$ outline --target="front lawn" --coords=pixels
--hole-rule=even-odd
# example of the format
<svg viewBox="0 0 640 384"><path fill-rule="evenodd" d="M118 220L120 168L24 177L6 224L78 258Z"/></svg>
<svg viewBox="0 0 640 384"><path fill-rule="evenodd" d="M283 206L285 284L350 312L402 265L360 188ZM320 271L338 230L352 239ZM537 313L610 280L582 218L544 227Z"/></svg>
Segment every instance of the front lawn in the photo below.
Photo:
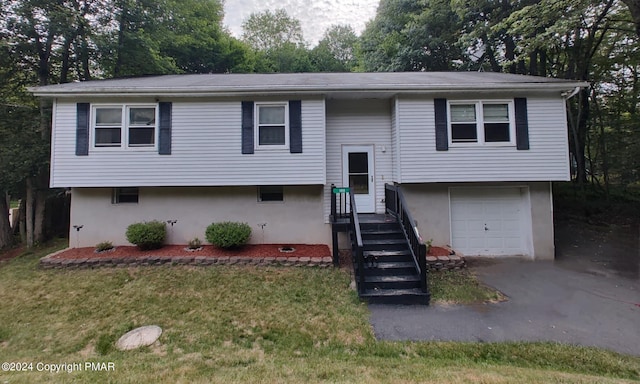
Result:
<svg viewBox="0 0 640 384"><path fill-rule="evenodd" d="M139 383L156 382L178 383L243 382L354 382L369 383L424 382L522 383L555 382L605 383L640 379L640 358L621 355L601 350L543 343L434 343L376 342L368 321L368 311L349 287L350 277L342 270L330 269L233 266L196 267L149 267L84 270L42 270L37 267L39 257L65 245L59 242L48 248L27 254L0 265L0 362L33 362L33 372L0 372L0 382L14 383L85 382ZM112 345L120 335L134 327L153 324L161 326L165 330L156 346L120 353ZM55 373L37 372L37 362L46 364L81 363L82 370ZM90 371L85 369L85 362L113 363L114 371Z"/></svg>

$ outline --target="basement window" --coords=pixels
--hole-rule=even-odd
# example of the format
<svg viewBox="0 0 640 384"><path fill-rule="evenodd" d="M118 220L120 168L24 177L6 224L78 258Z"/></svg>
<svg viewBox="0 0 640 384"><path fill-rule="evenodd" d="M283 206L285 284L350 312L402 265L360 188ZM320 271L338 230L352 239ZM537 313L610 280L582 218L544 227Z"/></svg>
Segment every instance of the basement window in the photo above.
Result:
<svg viewBox="0 0 640 384"><path fill-rule="evenodd" d="M283 186L259 186L258 189L258 202L283 202Z"/></svg>
<svg viewBox="0 0 640 384"><path fill-rule="evenodd" d="M138 203L139 199L139 188L135 187L126 187L124 188L114 188L112 195L112 203L115 204Z"/></svg>

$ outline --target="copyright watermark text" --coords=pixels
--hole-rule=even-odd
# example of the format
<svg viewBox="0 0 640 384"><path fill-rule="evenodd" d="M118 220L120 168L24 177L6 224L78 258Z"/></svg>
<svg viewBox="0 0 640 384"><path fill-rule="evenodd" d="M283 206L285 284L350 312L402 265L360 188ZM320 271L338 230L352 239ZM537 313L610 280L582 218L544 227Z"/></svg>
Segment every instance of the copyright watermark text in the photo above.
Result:
<svg viewBox="0 0 640 384"><path fill-rule="evenodd" d="M86 371L105 371L103 372L115 371L115 362L106 362L84 361L86 362L68 363L55 363L33 362L3 362L0 369L4 372L38 372L61 373L70 373Z"/></svg>

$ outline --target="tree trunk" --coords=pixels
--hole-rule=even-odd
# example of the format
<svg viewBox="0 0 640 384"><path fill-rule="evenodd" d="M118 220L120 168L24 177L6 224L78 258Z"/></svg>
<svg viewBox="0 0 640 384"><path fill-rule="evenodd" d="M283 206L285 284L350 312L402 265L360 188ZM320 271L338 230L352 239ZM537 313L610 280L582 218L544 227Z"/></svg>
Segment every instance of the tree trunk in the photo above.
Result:
<svg viewBox="0 0 640 384"><path fill-rule="evenodd" d="M528 74L534 76L538 75L538 66L537 68L538 62L538 50L534 50L531 54L530 52L529 61L529 69Z"/></svg>
<svg viewBox="0 0 640 384"><path fill-rule="evenodd" d="M62 53L62 59L60 77L60 83L68 83L69 81L70 58L71 44L73 39L69 36L67 36L64 41Z"/></svg>
<svg viewBox="0 0 640 384"><path fill-rule="evenodd" d="M11 226L9 220L9 206L5 193L5 197L0 198L0 249L10 246L12 242L12 235Z"/></svg>
<svg viewBox="0 0 640 384"><path fill-rule="evenodd" d="M34 189L33 180L30 176L26 179L25 216L26 240L26 246L30 248L34 246L34 213L35 193Z"/></svg>
<svg viewBox="0 0 640 384"><path fill-rule="evenodd" d="M14 234L19 232L20 236L20 240L22 244L26 244L26 199L21 199L21 200L18 212L18 224L14 230Z"/></svg>
<svg viewBox="0 0 640 384"><path fill-rule="evenodd" d="M640 38L640 0L622 0L627 6L629 9L635 28L636 33Z"/></svg>
<svg viewBox="0 0 640 384"><path fill-rule="evenodd" d="M116 58L115 62L114 71L114 77L117 77L121 74L123 61L123 52L124 46L125 32L127 25L127 12L126 1L119 1L117 5L120 9L119 10L121 13L119 19L117 46Z"/></svg>
<svg viewBox="0 0 640 384"><path fill-rule="evenodd" d="M539 53L540 63L538 67L539 69L539 75L545 77L547 76L547 56L546 51L542 50Z"/></svg>
<svg viewBox="0 0 640 384"><path fill-rule="evenodd" d="M585 152L586 142L586 137L588 128L589 110L589 89L584 89L580 91L578 98L578 109L576 115L577 119L571 124L572 136L573 152L576 162L576 180L579 185L584 185L587 181L586 156Z"/></svg>
<svg viewBox="0 0 640 384"><path fill-rule="evenodd" d="M46 191L38 190L35 194L34 226L34 240L36 244L42 243L46 240L45 225L45 211L47 195Z"/></svg>

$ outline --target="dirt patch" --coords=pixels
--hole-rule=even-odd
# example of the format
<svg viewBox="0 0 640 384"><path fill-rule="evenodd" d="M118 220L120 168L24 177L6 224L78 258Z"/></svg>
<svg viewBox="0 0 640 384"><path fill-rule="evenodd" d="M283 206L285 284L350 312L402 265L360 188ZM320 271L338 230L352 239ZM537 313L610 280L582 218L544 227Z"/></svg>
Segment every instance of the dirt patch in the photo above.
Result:
<svg viewBox="0 0 640 384"><path fill-rule="evenodd" d="M82 259L87 258L94 259L107 258L111 259L116 258L146 257L150 256L171 257L196 257L200 256L211 257L236 256L253 257L331 257L329 246L316 244L311 245L303 244L287 245L296 249L292 252L283 253L278 250L285 245L281 244L259 244L257 245L247 245L241 248L231 250L227 250L208 245L203 247L198 251L186 251L187 245L168 245L156 250L141 251L136 246L119 246L112 250L106 252L96 253L94 247L75 248L69 249L53 256L54 259Z"/></svg>
<svg viewBox="0 0 640 384"><path fill-rule="evenodd" d="M611 275L634 279L640 279L640 227L635 223L606 224L601 222L595 224L573 219L556 220L555 227L555 233L556 263L561 266L570 269L598 275L612 276Z"/></svg>

